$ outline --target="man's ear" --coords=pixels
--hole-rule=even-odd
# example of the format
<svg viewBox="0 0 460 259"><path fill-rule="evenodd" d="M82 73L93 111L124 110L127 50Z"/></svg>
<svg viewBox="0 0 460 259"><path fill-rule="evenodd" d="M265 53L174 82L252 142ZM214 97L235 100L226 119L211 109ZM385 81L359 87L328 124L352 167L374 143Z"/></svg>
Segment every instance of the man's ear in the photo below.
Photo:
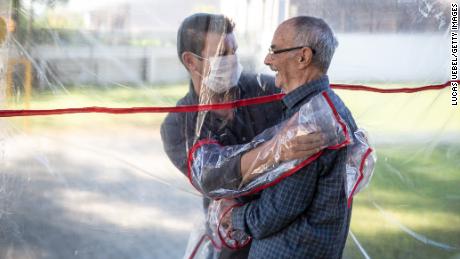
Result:
<svg viewBox="0 0 460 259"><path fill-rule="evenodd" d="M186 51L182 53L181 57L184 65L187 69L189 71L196 71L197 69L197 64L196 59L193 55L193 54L187 51Z"/></svg>
<svg viewBox="0 0 460 259"><path fill-rule="evenodd" d="M301 56L297 58L299 59L297 60L299 64L302 68L309 66L312 63L313 53L311 49L312 48L303 48L301 52Z"/></svg>

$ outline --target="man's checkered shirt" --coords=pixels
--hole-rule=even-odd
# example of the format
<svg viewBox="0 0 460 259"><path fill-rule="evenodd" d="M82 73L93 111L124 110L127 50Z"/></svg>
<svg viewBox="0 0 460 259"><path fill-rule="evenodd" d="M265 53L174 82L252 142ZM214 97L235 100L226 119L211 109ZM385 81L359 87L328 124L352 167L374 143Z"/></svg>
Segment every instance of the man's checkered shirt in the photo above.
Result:
<svg viewBox="0 0 460 259"><path fill-rule="evenodd" d="M262 191L259 199L250 202L241 207L234 209L232 217L233 228L243 230L254 238L251 245L249 258L280 258L341 258L348 232L351 214L351 209L347 209L347 202L345 190L345 168L347 153L347 147L339 150L326 150L320 158L282 181L276 185ZM335 107L353 133L356 129L356 125L349 111L339 97L330 89L328 76L324 76L319 79L299 87L285 96L283 100L285 105L284 118L288 119L299 110L301 106L307 102L314 96L324 91L328 93Z"/></svg>

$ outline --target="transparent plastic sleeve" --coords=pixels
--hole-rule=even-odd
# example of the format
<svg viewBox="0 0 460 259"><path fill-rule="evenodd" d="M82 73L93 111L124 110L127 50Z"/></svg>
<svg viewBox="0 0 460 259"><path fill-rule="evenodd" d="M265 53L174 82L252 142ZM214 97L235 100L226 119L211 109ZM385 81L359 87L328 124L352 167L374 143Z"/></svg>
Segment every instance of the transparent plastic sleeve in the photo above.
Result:
<svg viewBox="0 0 460 259"><path fill-rule="evenodd" d="M192 183L199 191L212 198L235 197L259 191L294 173L299 169L313 161L321 155L321 150L325 148L334 149L341 148L351 143L348 128L336 111L325 91L304 104L298 112L288 120L264 131L250 142L244 145L222 146L217 141L207 140L200 141L191 149L189 157L189 178ZM250 151L254 153L247 166L245 162L243 156L249 155ZM238 168L240 162L240 172L228 172L234 168ZM229 166L236 162L237 166Z"/></svg>
<svg viewBox="0 0 460 259"><path fill-rule="evenodd" d="M244 247L250 243L252 238L247 234L240 230L235 230L232 228L231 217L233 208L237 207L242 205L231 199L221 199L217 201L212 201L210 205L208 210L207 219L211 233L210 237L213 241L214 244L218 247L224 246L230 249L239 249Z"/></svg>
<svg viewBox="0 0 460 259"><path fill-rule="evenodd" d="M377 161L377 157L374 149L369 143L368 136L365 130L360 129L354 133L354 142L349 146L348 157L346 166L347 184L346 188L348 201L349 206L351 203L352 197L362 190L368 186L371 180L375 167Z"/></svg>

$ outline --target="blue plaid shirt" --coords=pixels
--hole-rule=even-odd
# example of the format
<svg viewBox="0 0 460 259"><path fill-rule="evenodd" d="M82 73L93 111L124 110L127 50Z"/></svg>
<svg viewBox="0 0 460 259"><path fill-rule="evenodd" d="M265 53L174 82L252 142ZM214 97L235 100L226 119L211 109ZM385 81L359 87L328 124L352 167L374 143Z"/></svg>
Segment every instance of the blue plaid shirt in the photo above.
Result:
<svg viewBox="0 0 460 259"><path fill-rule="evenodd" d="M259 199L250 202L241 207L234 209L232 216L233 227L244 231L253 237L249 255L249 258L290 258L341 258L348 232L351 214L351 209L348 209L345 188L347 147L339 150L326 150L320 158L279 183L262 191ZM337 110L352 132L356 130L356 125L349 111L339 97L330 89L328 76L324 76L319 79L299 87L285 96L283 100L285 105L284 118L287 119L299 110L301 106L307 102L314 96L324 91L328 93Z"/></svg>

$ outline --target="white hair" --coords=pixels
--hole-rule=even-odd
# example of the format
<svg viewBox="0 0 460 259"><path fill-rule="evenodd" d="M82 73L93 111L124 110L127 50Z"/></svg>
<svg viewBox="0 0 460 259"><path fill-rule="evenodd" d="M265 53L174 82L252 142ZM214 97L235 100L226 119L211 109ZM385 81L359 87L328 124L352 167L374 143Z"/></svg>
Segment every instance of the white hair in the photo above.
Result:
<svg viewBox="0 0 460 259"><path fill-rule="evenodd" d="M338 47L338 42L332 30L323 19L307 16L300 16L289 19L288 22L292 24L296 34L293 42L298 46L307 46L316 52L315 53L312 59L312 63L319 68L322 72L326 73L329 67L336 48Z"/></svg>

